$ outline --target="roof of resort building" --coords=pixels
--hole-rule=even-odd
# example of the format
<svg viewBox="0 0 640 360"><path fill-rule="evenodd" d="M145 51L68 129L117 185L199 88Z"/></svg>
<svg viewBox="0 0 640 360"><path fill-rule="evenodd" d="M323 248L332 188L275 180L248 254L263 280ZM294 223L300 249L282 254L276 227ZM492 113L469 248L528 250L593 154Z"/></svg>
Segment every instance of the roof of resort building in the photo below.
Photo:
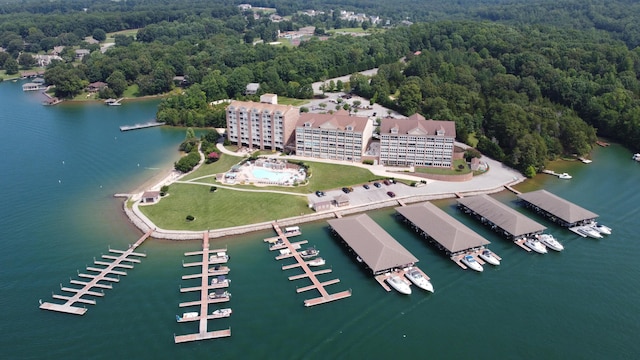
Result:
<svg viewBox="0 0 640 360"><path fill-rule="evenodd" d="M400 135L429 136L437 135L455 138L456 134L455 121L427 120L421 115L417 113L405 119L385 118L381 120L380 131L381 134L396 134Z"/></svg>
<svg viewBox="0 0 640 360"><path fill-rule="evenodd" d="M301 113L296 125L296 127L306 127L335 130L361 132L364 131L369 120L367 117L351 116L345 111L343 110L331 114Z"/></svg>
<svg viewBox="0 0 640 360"><path fill-rule="evenodd" d="M490 242L485 239L469 228L430 202L396 208L396 211L424 232L435 241L442 245L448 252L455 253L489 244Z"/></svg>
<svg viewBox="0 0 640 360"><path fill-rule="evenodd" d="M366 214L363 214L345 218L328 220L328 223L367 265L374 273L378 273L417 262L419 260L409 252Z"/></svg>
<svg viewBox="0 0 640 360"><path fill-rule="evenodd" d="M463 205L509 233L512 236L517 237L528 234L536 233L544 231L546 227L532 220L524 215L487 195L478 195L476 196L466 197L458 199L458 203Z"/></svg>
<svg viewBox="0 0 640 360"><path fill-rule="evenodd" d="M593 219L598 217L598 214L592 212L559 197L545 190L538 190L517 195L520 199L538 207L547 212L559 218L568 223L575 223L580 221Z"/></svg>
<svg viewBox="0 0 640 360"><path fill-rule="evenodd" d="M284 105L265 103L256 102L248 101L242 101L234 100L229 103L228 108L231 107L238 109L239 108L245 108L248 110L254 110L274 112L279 111L284 114L288 112L293 111L297 112L297 109L290 105Z"/></svg>

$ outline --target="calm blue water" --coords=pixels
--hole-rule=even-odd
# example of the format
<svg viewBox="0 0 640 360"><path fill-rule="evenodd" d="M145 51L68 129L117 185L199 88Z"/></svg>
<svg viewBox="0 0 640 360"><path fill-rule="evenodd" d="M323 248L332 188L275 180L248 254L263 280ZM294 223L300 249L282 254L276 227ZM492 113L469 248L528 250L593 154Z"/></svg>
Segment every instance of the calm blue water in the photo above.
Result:
<svg viewBox="0 0 640 360"><path fill-rule="evenodd" d="M173 335L197 332L197 324L176 324L174 315L184 312L177 303L197 299L197 295L179 294L179 287L196 285L180 278L196 270L182 268L183 253L200 249L200 242L147 241L140 249L149 255L101 299L82 317L38 310L38 300L51 301L51 292L69 284L69 279L111 247L124 249L141 235L122 215L121 202L111 195L132 190L164 174L178 157L177 146L185 138L184 130L157 128L121 133L117 127L152 120L157 101L126 103L118 108L96 104L41 106L39 94L21 92L20 83L0 83L0 150L2 154L0 184L0 279L2 319L0 323L0 359L80 358L84 359L265 358L273 359L426 357L448 359L470 358L549 359L637 359L640 355L640 269L636 260L640 247L637 231L640 165L630 160L631 152L616 145L595 149L592 164L560 163L551 169L572 174L574 179L566 181L545 174L518 187L525 191L542 187L599 214L601 222L614 228L614 234L602 240L584 239L517 206L514 194L503 192L495 197L545 225L566 246L565 252L540 255L527 253L458 211L453 200L437 201L437 205L493 242L490 247L503 258L502 265L479 274L463 270L429 246L395 218L393 208L369 214L420 260L419 265L433 279L436 294L414 292L410 297L385 292L344 250L329 234L325 221L302 225L303 237L319 249L334 273L319 276L322 281L340 277L341 282L328 288L330 292L353 289L352 298L307 309L302 301L317 294L294 292L308 282L286 280L297 270L282 271L262 241L272 231L214 240L212 246L229 246L233 316L208 323L211 330L232 327L232 338L174 345Z"/></svg>

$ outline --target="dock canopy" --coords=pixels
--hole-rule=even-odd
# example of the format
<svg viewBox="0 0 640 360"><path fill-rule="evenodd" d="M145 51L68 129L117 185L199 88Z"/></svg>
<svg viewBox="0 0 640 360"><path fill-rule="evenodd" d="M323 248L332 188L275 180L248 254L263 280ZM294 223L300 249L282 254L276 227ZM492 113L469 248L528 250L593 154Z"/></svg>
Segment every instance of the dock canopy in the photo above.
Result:
<svg viewBox="0 0 640 360"><path fill-rule="evenodd" d="M459 206L465 209L465 212L474 214L484 223L488 222L492 225L499 227L504 233L513 239L517 239L523 237L540 233L544 231L546 227L532 220L524 215L502 203L487 195L480 195L476 196L466 197L458 199Z"/></svg>
<svg viewBox="0 0 640 360"><path fill-rule="evenodd" d="M338 219L328 220L329 225L342 239L363 261L372 271L375 274L383 273L392 269L404 267L415 263L419 260L409 252L366 214Z"/></svg>
<svg viewBox="0 0 640 360"><path fill-rule="evenodd" d="M578 224L591 221L599 216L592 212L559 197L545 190L538 190L530 192L519 194L518 198L522 200L527 206L534 209L538 212L541 212L552 220L564 226L574 226Z"/></svg>
<svg viewBox="0 0 640 360"><path fill-rule="evenodd" d="M449 253L457 253L490 244L491 243L469 228L430 202L424 203L396 208L396 211L406 220L421 231L423 235L428 236L438 243Z"/></svg>

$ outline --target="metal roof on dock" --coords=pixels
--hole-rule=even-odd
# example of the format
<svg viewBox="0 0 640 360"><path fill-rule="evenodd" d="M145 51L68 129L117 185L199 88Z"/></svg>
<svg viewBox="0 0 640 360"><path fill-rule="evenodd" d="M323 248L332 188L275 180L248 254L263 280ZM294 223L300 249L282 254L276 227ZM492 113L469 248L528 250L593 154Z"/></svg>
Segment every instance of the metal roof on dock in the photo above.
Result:
<svg viewBox="0 0 640 360"><path fill-rule="evenodd" d="M458 199L458 203L466 207L507 232L512 236L517 237L544 231L546 227L540 224L502 203L487 195L479 195L477 196L466 197Z"/></svg>
<svg viewBox="0 0 640 360"><path fill-rule="evenodd" d="M404 266L415 263L419 260L407 250L366 214L353 216L344 218L328 220L329 224L354 251L374 273L378 273L395 268Z"/></svg>
<svg viewBox="0 0 640 360"><path fill-rule="evenodd" d="M518 198L543 210L570 224L597 218L598 214L592 212L555 195L543 189L535 191L524 193L517 195Z"/></svg>
<svg viewBox="0 0 640 360"><path fill-rule="evenodd" d="M396 208L396 211L408 220L451 253L456 253L491 243L469 228L430 202L424 203Z"/></svg>

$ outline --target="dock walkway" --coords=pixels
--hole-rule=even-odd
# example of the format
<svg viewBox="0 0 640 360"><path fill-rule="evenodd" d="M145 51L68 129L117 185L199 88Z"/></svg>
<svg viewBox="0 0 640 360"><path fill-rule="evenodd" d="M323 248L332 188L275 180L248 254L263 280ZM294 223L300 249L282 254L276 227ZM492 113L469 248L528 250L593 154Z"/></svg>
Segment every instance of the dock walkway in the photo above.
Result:
<svg viewBox="0 0 640 360"><path fill-rule="evenodd" d="M183 267L196 266L201 266L201 274L183 276L182 279L187 279L201 277L201 282L199 287L181 288L180 292L200 291L200 300L180 303L179 307L196 306L200 306L199 316L191 318L188 321L199 321L199 333L174 336L174 341L176 344L180 343L219 338L227 337L231 336L231 328L213 331L208 332L208 320L217 318L216 316L208 315L208 304L213 303L228 301L228 297L217 299L209 299L209 289L223 287L209 284L209 276L215 276L214 272L209 271L210 260L209 258L210 254L216 254L220 252L226 252L226 249L219 249L209 250L209 235L208 231L203 233L203 251L186 252L184 256L193 256L202 255L202 262L183 264ZM216 271L228 273L229 269L220 267ZM214 261L214 263L222 263L222 261Z"/></svg>
<svg viewBox="0 0 640 360"><path fill-rule="evenodd" d="M101 268L87 267L86 270L98 272L96 275L78 273L79 277L92 279L88 282L70 279L70 283L76 285L84 285L79 289L60 286L61 290L70 293L74 293L74 296L69 296L53 294L53 299L66 300L65 304L60 304L40 301L40 309L60 312L77 315L84 315L88 308L73 306L76 303L81 303L95 305L97 301L81 298L85 295L100 297L105 295L102 289L101 292L92 291L91 288L112 289L111 285L99 283L101 281L118 282L119 278L108 277L109 274L126 275L127 273L119 270L115 270L115 267L132 269L134 265L122 264L124 262L135 263L139 263L140 259L132 259L127 257L131 256L146 257L145 254L133 252L152 234L153 230L149 230L131 246L126 251L109 249L110 252L121 254L117 257L113 256L103 255L102 258L113 260L111 263L107 262L94 260L94 264L106 266L105 268Z"/></svg>
<svg viewBox="0 0 640 360"><path fill-rule="evenodd" d="M285 270L297 267L301 268L305 273L289 277L289 280L295 280L305 278L309 278L313 285L302 287L297 289L298 293L315 289L319 291L320 297L305 300L304 305L308 307L342 299L351 296L352 292L348 290L332 294L329 294L324 287L333 284L338 283L340 279L335 279L323 282L319 282L316 275L332 272L330 269L316 271L312 271L306 261L300 255L297 251L299 248L300 243L306 243L306 241L295 243L291 243L275 221L271 224L278 235L277 239L282 242L283 248L288 249L288 254L282 254L275 258L280 259L293 257L296 261L296 264L282 266L282 269ZM266 238L265 242L269 242Z"/></svg>

